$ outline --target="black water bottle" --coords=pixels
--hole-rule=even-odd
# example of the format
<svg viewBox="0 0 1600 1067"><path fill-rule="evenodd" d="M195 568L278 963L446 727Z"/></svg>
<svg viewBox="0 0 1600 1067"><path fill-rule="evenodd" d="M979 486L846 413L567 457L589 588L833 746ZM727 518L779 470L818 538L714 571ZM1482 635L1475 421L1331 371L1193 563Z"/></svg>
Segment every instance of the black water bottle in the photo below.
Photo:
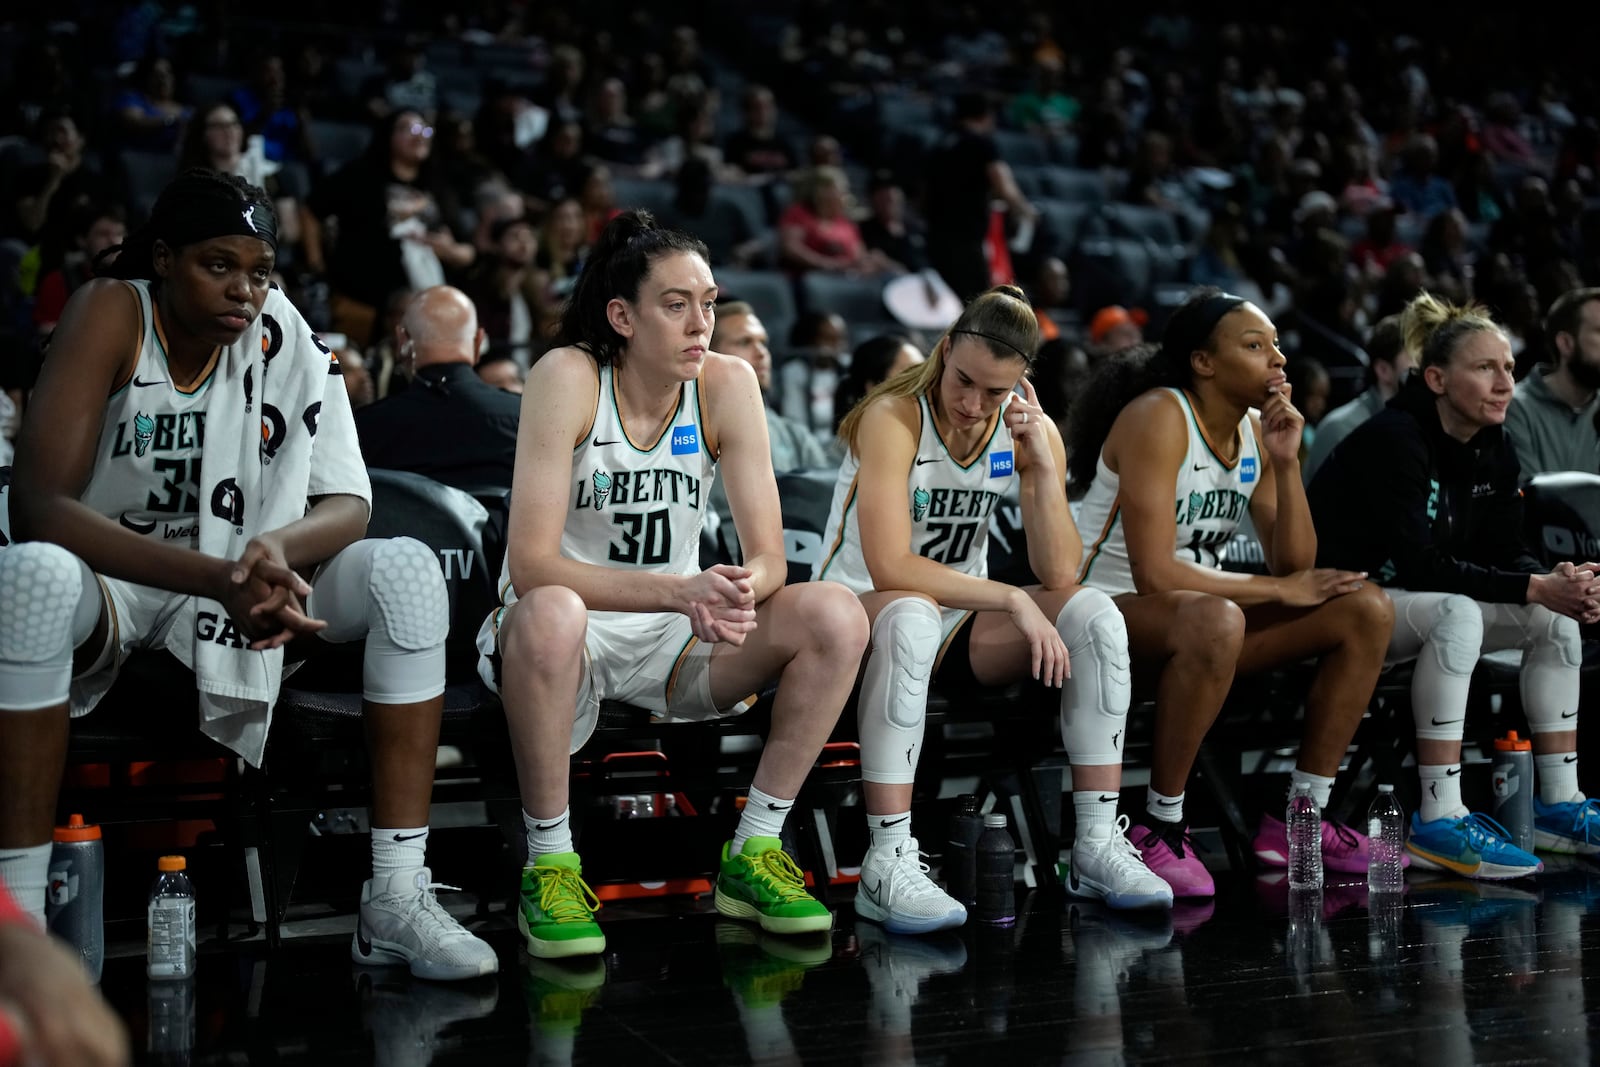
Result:
<svg viewBox="0 0 1600 1067"><path fill-rule="evenodd" d="M1007 829L1005 814L992 813L984 816L984 826L977 845L977 890L976 917L981 922L999 926L1008 926L1015 922L1015 843Z"/></svg>
<svg viewBox="0 0 1600 1067"><path fill-rule="evenodd" d="M971 794L964 794L957 798L957 808L950 821L949 839L944 861L944 874L947 893L970 911L975 908L977 901L977 844L983 828L983 818L978 809L978 798Z"/></svg>

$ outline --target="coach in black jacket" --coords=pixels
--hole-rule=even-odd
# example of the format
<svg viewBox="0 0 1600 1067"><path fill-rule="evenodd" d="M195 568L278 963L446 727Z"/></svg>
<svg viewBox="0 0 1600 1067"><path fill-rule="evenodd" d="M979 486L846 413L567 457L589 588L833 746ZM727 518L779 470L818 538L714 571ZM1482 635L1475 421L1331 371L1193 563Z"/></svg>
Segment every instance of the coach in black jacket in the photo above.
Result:
<svg viewBox="0 0 1600 1067"><path fill-rule="evenodd" d="M1318 566L1363 570L1387 588L1396 609L1389 662L1416 660L1412 694L1422 792L1407 847L1415 864L1477 878L1501 879L1536 873L1544 865L1530 850L1600 853L1600 802L1590 802L1578 788L1576 738L1581 650L1578 623L1600 617L1600 588L1593 565L1562 564L1547 574L1522 541L1518 462L1502 427L1513 395L1514 362L1505 332L1480 307L1457 308L1423 293L1408 306L1401 323L1407 345L1420 360L1391 404L1343 440L1313 479L1307 494L1318 535ZM1470 678L1482 651L1522 650L1521 691L1533 741L1538 780L1533 839L1522 848L1493 820L1471 813L1462 802L1460 755ZM1527 790L1531 783L1500 783Z"/></svg>

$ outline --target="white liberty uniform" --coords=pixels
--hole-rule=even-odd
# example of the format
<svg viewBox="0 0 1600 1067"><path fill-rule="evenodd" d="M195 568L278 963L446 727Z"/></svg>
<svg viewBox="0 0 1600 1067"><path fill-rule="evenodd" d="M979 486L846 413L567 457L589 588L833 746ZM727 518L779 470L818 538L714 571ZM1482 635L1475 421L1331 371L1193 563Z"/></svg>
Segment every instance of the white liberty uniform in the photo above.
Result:
<svg viewBox="0 0 1600 1067"><path fill-rule="evenodd" d="M916 455L908 478L913 550L920 555L975 577L987 577L987 545L991 513L1007 493L1015 477L1014 444L1000 412L989 440L964 464L951 454L935 426L927 396L918 396L919 433ZM825 556L814 566L812 580L837 580L859 595L875 589L864 559L856 503L860 459L848 452L842 462L824 535ZM941 653L971 611L941 607Z"/></svg>
<svg viewBox="0 0 1600 1067"><path fill-rule="evenodd" d="M1238 449L1234 463L1224 462L1201 428L1188 395L1180 389L1165 388L1184 412L1189 445L1177 475L1174 507L1177 557L1206 567L1221 568L1221 554L1242 522L1248 521L1249 504L1262 470L1259 448L1248 412L1237 426ZM1082 503L1078 520L1081 529L1097 531L1078 577L1079 584L1100 589L1113 597L1136 592L1120 512L1120 478L1105 465L1103 456L1097 460L1097 475Z"/></svg>
<svg viewBox="0 0 1600 1067"><path fill-rule="evenodd" d="M616 402L612 367L599 367L599 392L593 426L573 451L568 508L562 534L562 555L579 562L631 571L688 576L698 573L700 536L716 464L705 438L698 381L681 385L677 411L655 442L635 443L624 428ZM711 704L707 666L712 649L693 637L689 617L675 612L654 613L589 611L586 641L586 660L572 745L575 752L593 731L601 699L616 699L647 708L661 721L698 720L720 714ZM505 610L518 600L509 575L509 553L501 574L501 606L488 616L479 632L480 676L498 691L498 629Z"/></svg>

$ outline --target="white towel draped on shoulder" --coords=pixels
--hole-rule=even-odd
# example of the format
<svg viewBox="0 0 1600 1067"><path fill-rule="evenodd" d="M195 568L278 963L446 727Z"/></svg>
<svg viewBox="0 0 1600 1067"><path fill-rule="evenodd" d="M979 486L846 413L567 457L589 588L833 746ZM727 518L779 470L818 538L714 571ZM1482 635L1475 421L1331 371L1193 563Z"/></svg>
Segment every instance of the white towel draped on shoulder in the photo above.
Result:
<svg viewBox="0 0 1600 1067"><path fill-rule="evenodd" d="M350 494L371 503L370 482L362 461L349 402L337 361L279 289L273 288L257 320L222 355L209 394L203 450L198 542L200 551L211 556L237 560L253 536L280 528L304 516L312 497ZM220 625L227 615L218 601L194 597L183 606L172 628L171 650L194 670L200 693L201 730L259 766L283 673L283 650L253 651L226 639L234 630Z"/></svg>

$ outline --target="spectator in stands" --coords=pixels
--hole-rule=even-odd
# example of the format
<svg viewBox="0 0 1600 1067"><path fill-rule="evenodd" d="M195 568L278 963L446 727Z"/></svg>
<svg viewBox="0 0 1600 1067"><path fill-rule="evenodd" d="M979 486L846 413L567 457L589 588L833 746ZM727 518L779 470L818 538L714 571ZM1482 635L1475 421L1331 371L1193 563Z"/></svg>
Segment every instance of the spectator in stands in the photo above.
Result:
<svg viewBox="0 0 1600 1067"><path fill-rule="evenodd" d="M1366 235L1352 244L1350 259L1363 278L1372 282L1379 280L1394 260L1410 253L1413 249L1398 238L1396 229L1397 213L1393 202L1386 198L1373 204L1366 216Z"/></svg>
<svg viewBox="0 0 1600 1067"><path fill-rule="evenodd" d="M1032 371L1032 382L1038 394L1040 406L1055 423L1064 440L1069 439L1070 413L1072 403L1088 380L1092 367L1088 353L1062 336L1042 343Z"/></svg>
<svg viewBox="0 0 1600 1067"><path fill-rule="evenodd" d="M1457 206L1453 186L1437 172L1438 158L1438 147L1434 137L1420 133L1413 136L1405 148L1400 164L1391 179L1390 196L1404 209L1417 215L1424 223L1439 213Z"/></svg>
<svg viewBox="0 0 1600 1067"><path fill-rule="evenodd" d="M770 340L765 327L751 305L741 300L720 302L711 339L711 351L739 357L753 366L762 393L773 469L780 472L829 466L825 451L807 424L787 417L772 406L773 367Z"/></svg>
<svg viewBox="0 0 1600 1067"><path fill-rule="evenodd" d="M789 418L810 428L824 439L831 437L834 424L832 404L842 366L850 352L849 329L843 317L837 313L817 309L802 313L792 326L788 340L787 357L779 369L779 409Z"/></svg>
<svg viewBox="0 0 1600 1067"><path fill-rule="evenodd" d="M170 60L159 56L150 56L140 62L126 87L117 94L112 106L116 116L121 144L127 148L139 151L166 153L175 151L192 110L176 98L177 82Z"/></svg>
<svg viewBox="0 0 1600 1067"><path fill-rule="evenodd" d="M1600 475L1600 288L1585 287L1563 295L1550 308L1544 326L1552 361L1536 368L1518 383L1506 419L1506 431L1524 478L1553 471L1579 471Z"/></svg>
<svg viewBox="0 0 1600 1067"><path fill-rule="evenodd" d="M1143 342L1143 324L1146 320L1145 313L1140 309L1130 310L1119 305L1111 305L1098 310L1090 320L1088 335L1089 348L1092 355L1099 357L1127 349Z"/></svg>
<svg viewBox="0 0 1600 1067"><path fill-rule="evenodd" d="M479 361L474 370L481 381L495 389L510 394L519 396L524 392L525 372L508 354L490 355Z"/></svg>
<svg viewBox="0 0 1600 1067"><path fill-rule="evenodd" d="M303 237L306 266L328 278L333 326L359 346L372 342L378 309L395 288L423 289L444 282L446 266L455 271L469 267L475 255L472 245L457 239L443 223L428 167L434 130L416 111L402 110L379 122L368 151L316 185L308 198ZM325 241L325 223L338 219L336 241Z"/></svg>
<svg viewBox="0 0 1600 1067"><path fill-rule="evenodd" d="M269 287L277 223L267 194L233 176L198 171L179 176L161 193L145 225L130 234L107 279L96 279L75 293L55 334L25 421L9 501L16 542L0 552L0 600L7 604L0 665L0 875L26 910L42 921L56 803L72 713L90 712L134 650L168 650L196 672L202 731L259 766L289 639L314 633L330 643L365 639L364 713L372 765L372 879L363 887L351 956L360 964L407 964L418 977L461 980L495 972L497 956L438 904L426 862L427 823L442 702L447 593L432 550L411 538L363 540L371 496L342 383L324 347L280 289Z"/></svg>
<svg viewBox="0 0 1600 1067"><path fill-rule="evenodd" d="M1394 613L1386 596L1360 572L1314 568L1317 543L1299 471L1301 416L1291 402L1275 326L1259 309L1233 295L1200 288L1168 321L1159 348L1140 346L1104 360L1073 408L1072 478L1087 490L1077 521L1095 534L1078 581L1113 595L1126 620L1136 677L1157 677L1155 738L1145 826L1133 836L1146 862L1182 896L1211 896L1214 880L1191 849L1184 818L1184 788L1200 742L1220 711L1236 674L1248 675L1310 658L1317 659L1292 783L1307 783L1326 814L1335 775L1379 677ZM1367 838L1325 819L1322 837L1323 862L1327 870L1356 873L1367 870ZM1267 575L1222 571L1221 553L1248 516L1266 551ZM1287 865L1286 830L1279 817L1264 813L1253 848L1260 863L1278 868Z"/></svg>
<svg viewBox="0 0 1600 1067"><path fill-rule="evenodd" d="M1042 342L1048 343L1062 337L1061 325L1055 320L1070 321L1069 329L1073 332L1073 341L1077 340L1077 320L1070 303L1071 289L1070 274L1064 261L1057 256L1045 256L1039 262L1035 283L1029 296L1040 325Z"/></svg>
<svg viewBox="0 0 1600 1067"><path fill-rule="evenodd" d="M835 435L841 421L877 386L908 368L925 362L924 355L909 338L902 334L891 333L876 335L857 345L852 354L846 372L839 380L833 406Z"/></svg>
<svg viewBox="0 0 1600 1067"><path fill-rule="evenodd" d="M1301 354L1286 366L1289 383L1304 418L1299 455L1302 467L1317 436L1317 428L1327 413L1331 386L1331 381L1327 368L1316 358Z"/></svg>
<svg viewBox="0 0 1600 1067"><path fill-rule="evenodd" d="M815 167L801 176L797 184L795 200L786 208L778 222L781 257L785 265L796 271L817 270L841 273L873 274L886 268L884 257L866 248L859 228L852 217L848 180L843 170L832 167Z"/></svg>
<svg viewBox="0 0 1600 1067"><path fill-rule="evenodd" d="M118 1015L90 981L79 953L44 932L15 901L0 880L0 1063L38 1065L42 1067L126 1067L131 1061L127 1030Z"/></svg>
<svg viewBox="0 0 1600 1067"><path fill-rule="evenodd" d="M520 405L516 398L484 382L473 372L487 341L471 300L462 291L443 285L417 293L408 304L400 329L401 342L414 368L412 386L403 393L358 410L355 424L367 466L415 472L464 490L480 486L511 487Z"/></svg>
<svg viewBox="0 0 1600 1067"><path fill-rule="evenodd" d="M311 115L300 100L290 98L282 55L270 50L261 54L255 61L249 83L234 90L228 100L243 124L247 136L261 136L265 158L276 163L313 160L318 157L310 135Z"/></svg>
<svg viewBox="0 0 1600 1067"><path fill-rule="evenodd" d="M791 141L777 132L778 109L771 89L758 83L746 86L742 99L743 125L728 136L723 144L723 158L728 165L737 169L747 180L768 181L787 174L797 168L799 159Z"/></svg>
<svg viewBox="0 0 1600 1067"><path fill-rule="evenodd" d="M923 215L928 225L930 264L965 302L990 288L990 271L983 244L990 229L992 199L1004 200L1018 221L1036 222L1039 214L1017 186L1009 166L1001 157L994 137L995 119L990 101L979 92L964 92L955 99L955 128L933 152L928 164Z"/></svg>
<svg viewBox="0 0 1600 1067"><path fill-rule="evenodd" d="M1464 301L1471 296L1476 255L1468 244L1466 220L1458 208L1449 208L1434 215L1425 228L1418 250L1422 256L1432 290L1447 298Z"/></svg>
<svg viewBox="0 0 1600 1067"><path fill-rule="evenodd" d="M1424 293L1409 306L1402 320L1406 346L1419 354L1419 365L1391 405L1353 432L1318 473L1308 490L1320 536L1319 564L1360 569L1388 588L1397 617L1387 654L1391 662L1417 661L1412 686L1422 804L1412 817L1407 847L1415 864L1473 878L1502 879L1537 873L1544 864L1516 845L1502 826L1465 806L1460 786L1462 740L1474 667L1483 651L1521 649L1521 693L1533 740L1538 790L1533 800L1536 848L1546 851L1592 855L1600 850L1600 806L1579 791L1576 749L1581 645L1578 624L1600 621L1600 585L1593 565L1561 564L1548 572L1522 541L1518 463L1502 429L1513 397L1513 363L1507 339L1482 307L1450 305Z"/></svg>
<svg viewBox="0 0 1600 1067"><path fill-rule="evenodd" d="M1391 315L1375 323L1364 346L1367 357L1367 388L1360 395L1329 413L1319 424L1315 440L1304 462L1303 479L1307 485L1334 450L1354 429L1383 409L1397 394L1401 384L1415 364L1415 354L1405 346L1398 315Z"/></svg>
<svg viewBox="0 0 1600 1067"><path fill-rule="evenodd" d="M375 341L364 350L365 362L373 384L373 392L376 400L403 393L409 386L413 368L410 361L408 348L403 351L398 331L406 309L414 293L409 287L400 287L388 294L375 331Z"/></svg>
<svg viewBox="0 0 1600 1067"><path fill-rule="evenodd" d="M583 153L583 128L577 121L552 121L533 153L521 185L540 207L548 207L565 198L578 195L588 166Z"/></svg>
<svg viewBox="0 0 1600 1067"><path fill-rule="evenodd" d="M13 184L15 225L7 228L26 241L65 247L76 213L89 204L114 203L114 186L86 155L86 144L73 117L63 112L42 117L36 127L35 142L43 151L44 158L41 162L22 168Z"/></svg>
<svg viewBox="0 0 1600 1067"><path fill-rule="evenodd" d="M563 198L552 206L545 218L534 260L534 286L541 299L541 336L550 316L559 313L559 305L572 291L586 264L590 247L582 202L575 194Z"/></svg>
<svg viewBox="0 0 1600 1067"><path fill-rule="evenodd" d="M883 270L890 273L920 272L928 266L926 229L921 222L908 216L905 193L891 172L879 171L871 178L868 189L871 215L860 224L860 235L868 252L876 255Z"/></svg>
<svg viewBox="0 0 1600 1067"><path fill-rule="evenodd" d="M300 204L294 190L285 188L279 178L280 164L265 157L264 142L260 134L246 137L240 117L228 103L216 103L200 109L186 128L178 160L178 172L198 167L236 175L253 185L265 188L274 199L274 206L282 225L279 236L280 246L298 244Z"/></svg>
<svg viewBox="0 0 1600 1067"><path fill-rule="evenodd" d="M969 303L926 363L875 388L840 424L846 447L824 536L830 554L816 563L812 577L842 581L860 595L874 631L857 705L869 843L855 902L856 914L898 933L928 932L964 923L965 909L931 882L919 861L910 816L916 762L923 740L927 685L1000 687L1028 677L1060 691L1060 722L1071 766L1077 831L1067 889L1076 895L1104 899L1112 908L1171 907L1173 890L1145 865L1125 835L1129 821L1117 818L1124 730L1130 695L1126 629L1109 597L1073 583L1082 544L1065 497L1065 449L1026 376L1039 342L1036 318L1020 288L999 286ZM1041 584L1023 589L987 579L989 515L1014 478L1019 480L1029 561Z"/></svg>
<svg viewBox="0 0 1600 1067"><path fill-rule="evenodd" d="M584 175L579 189L579 199L583 209L585 222L585 245L593 245L606 224L620 212L615 200L610 168L597 163L589 168Z"/></svg>
<svg viewBox="0 0 1600 1067"><path fill-rule="evenodd" d="M464 288L476 309L479 322L486 332L491 352L506 354L525 370L543 347L538 329L538 314L543 304L534 275L534 264L538 246L533 220L524 215L495 223L490 231L493 252L479 257Z"/></svg>
<svg viewBox="0 0 1600 1067"><path fill-rule="evenodd" d="M729 199L713 196L717 179L712 166L701 157L690 157L680 166L675 177L675 195L670 211L662 213L673 226L693 232L707 244L714 266L728 264L746 268L756 261L770 258L770 242L768 236L755 230L745 212Z"/></svg>
<svg viewBox="0 0 1600 1067"><path fill-rule="evenodd" d="M637 124L629 112L626 82L617 77L610 77L603 80L596 91L588 126L590 132L589 141L592 154L598 159L627 168L637 167L644 162L647 145Z"/></svg>
<svg viewBox="0 0 1600 1067"><path fill-rule="evenodd" d="M783 585L787 573L779 507L763 421L748 417L762 403L756 375L743 360L708 352L717 291L702 244L685 233L658 227L647 212L629 211L609 223L563 315L559 345L533 366L523 401L528 430L519 441L501 605L486 619L479 636L481 675L502 695L520 784L528 844L516 924L534 958L602 953L606 940L593 915L599 903L583 880L568 813L570 755L589 739L604 698L648 707L658 719L699 721L742 710L747 696L777 678L771 729L733 839L723 849L715 899L718 912L784 935L828 930L833 917L804 890L802 875L778 841L784 819L850 694L869 633L858 600L836 583ZM695 553L708 497L701 489L720 473L725 477L744 548L744 563L699 571Z"/></svg>
<svg viewBox="0 0 1600 1067"><path fill-rule="evenodd" d="M436 77L427 68L427 57L419 38L394 45L387 59L385 73L371 79L364 88L367 112L372 119L383 119L399 111L410 111L431 120L437 114L438 96Z"/></svg>
<svg viewBox="0 0 1600 1067"><path fill-rule="evenodd" d="M95 262L102 252L120 246L125 238L126 228L124 213L119 205L90 205L80 210L72 244L60 267L43 276L36 292L33 310L33 325L43 339L55 328L71 294L95 275Z"/></svg>

